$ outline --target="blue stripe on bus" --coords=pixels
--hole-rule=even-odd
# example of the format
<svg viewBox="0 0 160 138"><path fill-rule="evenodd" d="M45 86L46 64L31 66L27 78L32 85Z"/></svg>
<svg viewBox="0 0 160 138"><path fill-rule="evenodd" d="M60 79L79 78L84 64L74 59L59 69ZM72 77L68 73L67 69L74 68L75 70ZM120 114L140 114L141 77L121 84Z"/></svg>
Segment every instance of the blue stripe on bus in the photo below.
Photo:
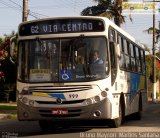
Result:
<svg viewBox="0 0 160 138"><path fill-rule="evenodd" d="M52 97L57 98L65 99L65 98L64 94L60 93L50 93L52 94L47 94Z"/></svg>
<svg viewBox="0 0 160 138"><path fill-rule="evenodd" d="M130 87L131 97L137 95L135 94L139 91L138 90L140 83L140 75L138 74L131 73L130 80Z"/></svg>

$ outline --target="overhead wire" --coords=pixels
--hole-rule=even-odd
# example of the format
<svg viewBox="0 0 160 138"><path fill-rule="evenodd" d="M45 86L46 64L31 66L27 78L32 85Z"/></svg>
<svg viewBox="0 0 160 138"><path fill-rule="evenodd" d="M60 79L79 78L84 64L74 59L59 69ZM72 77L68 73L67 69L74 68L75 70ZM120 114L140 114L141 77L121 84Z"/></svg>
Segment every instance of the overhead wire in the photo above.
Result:
<svg viewBox="0 0 160 138"><path fill-rule="evenodd" d="M22 6L19 4L11 0L7 0L18 6L22 9Z"/></svg>
<svg viewBox="0 0 160 138"><path fill-rule="evenodd" d="M85 7L93 5L93 3L91 4L90 0L78 0L80 1L74 0L64 0L58 1L60 0L54 0L54 3L50 2L50 5L41 5L41 3L36 4L36 6L33 6L31 2L29 6L30 8L30 10L39 11L41 12L43 10L44 13L44 9L47 9L47 11L50 10L52 10L53 13L54 9L56 12L58 8L59 9L61 10L61 9L65 10L66 8L66 10L70 9L70 11L73 11L74 15L77 11L80 15L80 13L83 9Z"/></svg>
<svg viewBox="0 0 160 138"><path fill-rule="evenodd" d="M64 0L58 1L60 0L54 0L54 3L50 3L50 5L45 5L37 4L37 6L32 6L30 3L30 7L29 5L30 9L34 10L32 9L36 10L40 10L45 9L50 10L54 11L52 10L62 9L66 9L70 8L69 9L74 11L75 12L79 9L83 9L84 7L91 6L91 4L90 0L78 0L80 1L74 0Z"/></svg>
<svg viewBox="0 0 160 138"><path fill-rule="evenodd" d="M41 14L37 12L32 11L31 9L35 8L34 9L34 10L39 9L45 9L45 8L49 9L51 8L53 10L57 8L63 8L74 7L74 11L75 13L76 9L75 7L79 7L86 4L87 3L89 3L89 0L79 0L81 1L73 0L68 0L71 2L67 2L67 0L63 0L59 1L60 0L55 0L54 3L56 3L56 4L48 6L49 5L44 6L46 5L40 6L33 6L35 7L30 6L30 10L29 8L28 13L29 15L34 17L35 18L48 17L47 15ZM8 3L4 2L6 1L1 0L0 3L1 3L9 8L14 8L12 9L20 10L22 13L22 6L16 2L12 0L8 0L11 4L12 2L12 5ZM137 24L143 26L143 23L142 23ZM143 21L144 23L144 20Z"/></svg>
<svg viewBox="0 0 160 138"><path fill-rule="evenodd" d="M8 7L7 8L12 8L13 9L19 10L21 12L23 11L23 7L19 4L18 3L11 0L8 0L10 3L8 3L2 0L0 0L0 3ZM29 15L35 18L48 17L48 16L39 13L41 13L33 12L34 11L28 10L28 15ZM14 5L16 5L15 7ZM13 4L15 4L13 5ZM12 4L11 4L12 3ZM4 7L5 8L5 7Z"/></svg>
<svg viewBox="0 0 160 138"><path fill-rule="evenodd" d="M54 3L57 3L49 6L48 5L44 6L46 5L40 6L42 5L35 6L31 7L33 6L28 6L30 7L28 11L28 15L29 15L35 18L48 17L47 15L42 14L38 12L33 11L34 8L34 10L41 9L51 9L53 10L59 8L68 8L73 7L73 11L76 12L76 9L81 7L85 7L88 3L89 6L90 4L89 0L82 0L78 1L76 0L72 0L66 1L68 0L64 0L58 1L60 0L55 0ZM8 0L8 2L5 2L2 0L0 2L1 3L6 6L8 6L5 8L12 8L20 11L21 13L23 9L23 8L20 4L12 0ZM8 3L9 2L11 3Z"/></svg>
<svg viewBox="0 0 160 138"><path fill-rule="evenodd" d="M29 7L28 14L33 17L35 18L48 17L47 15L42 14L36 11L39 9L46 9L50 10L48 9L55 10L53 9L57 10L57 8L73 8L73 10L75 13L77 9L81 7L87 7L87 3L90 7L89 3L90 4L89 0L78 0L80 1L74 0L64 0L58 1L60 0L54 0L54 3L56 4L44 5L40 5L36 4L39 6L35 6L29 5ZM8 0L7 2L3 0L0 0L0 4L1 3L7 7L3 7L6 8L11 8L19 11L22 12L22 7L19 3L12 0ZM138 28L142 26L144 26L144 22L149 22L150 18L145 18L141 21L143 22L136 21L134 26L134 16L133 19L133 24L129 24L128 23L127 28L133 29L131 28L137 28L138 25ZM53 2L53 0L50 1Z"/></svg>
<svg viewBox="0 0 160 138"><path fill-rule="evenodd" d="M76 2L76 6L83 6L83 8L85 4L85 7L87 3L90 4L89 0L85 0L83 1L79 1L65 2L59 1L57 2L59 3L55 2L57 4L49 5L45 5L31 6L30 7L31 9L35 8L33 9L47 9L60 8L64 8L73 7L75 4Z"/></svg>
<svg viewBox="0 0 160 138"><path fill-rule="evenodd" d="M2 0L0 0L0 3L8 7L13 9L20 10L20 9L6 2Z"/></svg>
<svg viewBox="0 0 160 138"><path fill-rule="evenodd" d="M41 14L40 13L29 10L28 9L28 14L34 16L38 18L39 15L39 19L41 17L49 17L47 15Z"/></svg>

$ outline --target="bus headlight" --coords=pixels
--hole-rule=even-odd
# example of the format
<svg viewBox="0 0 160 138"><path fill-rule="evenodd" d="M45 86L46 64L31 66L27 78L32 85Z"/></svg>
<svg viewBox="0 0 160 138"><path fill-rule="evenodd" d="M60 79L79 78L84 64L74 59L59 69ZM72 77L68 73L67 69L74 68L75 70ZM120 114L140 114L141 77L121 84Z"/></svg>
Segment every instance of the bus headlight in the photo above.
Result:
<svg viewBox="0 0 160 138"><path fill-rule="evenodd" d="M23 97L22 100L22 102L26 104L28 101L29 100L25 97Z"/></svg>
<svg viewBox="0 0 160 138"><path fill-rule="evenodd" d="M22 94L24 95L29 93L28 89L29 91L28 87L27 87L23 88L23 89L21 93Z"/></svg>
<svg viewBox="0 0 160 138"><path fill-rule="evenodd" d="M88 98L90 99L86 99L86 104L88 105L92 104L92 99Z"/></svg>
<svg viewBox="0 0 160 138"><path fill-rule="evenodd" d="M34 101L33 100L29 100L29 105L32 106L34 105Z"/></svg>
<svg viewBox="0 0 160 138"><path fill-rule="evenodd" d="M106 91L102 91L101 94L102 97L107 97L107 92Z"/></svg>
<svg viewBox="0 0 160 138"><path fill-rule="evenodd" d="M99 102L100 100L100 96L95 96L94 98L95 102Z"/></svg>
<svg viewBox="0 0 160 138"><path fill-rule="evenodd" d="M23 98L22 94L19 94L18 97L18 99L22 99Z"/></svg>

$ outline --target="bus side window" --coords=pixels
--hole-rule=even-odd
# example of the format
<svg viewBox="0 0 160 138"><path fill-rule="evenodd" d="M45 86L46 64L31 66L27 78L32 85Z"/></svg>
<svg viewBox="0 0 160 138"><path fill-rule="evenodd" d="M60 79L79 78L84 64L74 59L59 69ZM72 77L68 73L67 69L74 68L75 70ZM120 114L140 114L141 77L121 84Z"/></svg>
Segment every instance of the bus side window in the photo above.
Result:
<svg viewBox="0 0 160 138"><path fill-rule="evenodd" d="M115 81L117 74L117 64L116 57L116 53L115 46L116 48L116 43L112 42L109 42L110 48L110 53L111 67L111 84L113 85Z"/></svg>
<svg viewBox="0 0 160 138"><path fill-rule="evenodd" d="M119 42L121 56L120 61L120 68L124 69L125 67L126 69L126 65L124 52L123 39L119 34L118 37L118 44Z"/></svg>
<svg viewBox="0 0 160 138"><path fill-rule="evenodd" d="M141 50L137 47L135 47L135 54L137 67L137 71L140 72L141 72L142 69L141 68L140 55L140 51L138 50Z"/></svg>
<svg viewBox="0 0 160 138"><path fill-rule="evenodd" d="M116 37L116 31L110 27L109 30L109 41L112 42L117 42Z"/></svg>
<svg viewBox="0 0 160 138"><path fill-rule="evenodd" d="M125 62L126 62L125 66L126 64L125 68L126 70L130 70L130 65L131 67L130 62L130 58L129 53L130 55L130 50L128 41L124 38L123 41L123 47L124 49L123 53L125 56Z"/></svg>
<svg viewBox="0 0 160 138"><path fill-rule="evenodd" d="M131 60L131 70L135 72L136 70L136 66L135 57L134 46L131 42L129 45L131 53L130 52Z"/></svg>
<svg viewBox="0 0 160 138"><path fill-rule="evenodd" d="M143 50L140 50L141 61L142 73L144 74L146 70L145 67L145 54Z"/></svg>

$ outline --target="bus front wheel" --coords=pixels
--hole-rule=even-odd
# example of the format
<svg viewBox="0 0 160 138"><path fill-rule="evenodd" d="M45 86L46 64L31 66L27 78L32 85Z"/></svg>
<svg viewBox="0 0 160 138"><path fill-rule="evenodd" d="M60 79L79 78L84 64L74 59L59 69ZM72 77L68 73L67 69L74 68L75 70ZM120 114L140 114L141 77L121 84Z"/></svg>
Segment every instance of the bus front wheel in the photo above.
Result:
<svg viewBox="0 0 160 138"><path fill-rule="evenodd" d="M142 95L140 93L139 100L138 112L137 112L133 114L135 116L133 116L135 120L141 120L142 116Z"/></svg>
<svg viewBox="0 0 160 138"><path fill-rule="evenodd" d="M119 107L119 117L115 119L112 119L109 124L109 127L113 128L117 128L121 125L123 121L123 117L122 104L120 104Z"/></svg>

